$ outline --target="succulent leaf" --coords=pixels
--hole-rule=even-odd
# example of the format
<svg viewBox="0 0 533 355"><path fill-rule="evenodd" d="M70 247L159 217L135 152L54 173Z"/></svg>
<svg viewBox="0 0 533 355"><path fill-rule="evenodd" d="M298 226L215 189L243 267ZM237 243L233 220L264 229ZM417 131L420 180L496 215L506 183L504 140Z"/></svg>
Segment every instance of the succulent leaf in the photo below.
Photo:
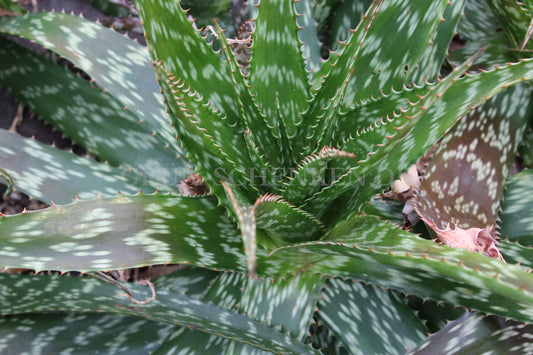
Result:
<svg viewBox="0 0 533 355"><path fill-rule="evenodd" d="M228 117L228 123L232 125L238 123L239 109L232 98L234 90L230 67L225 62L221 61L218 54L213 51L211 47L201 36L200 32L194 28L178 1L142 0L137 3L145 34L153 60L159 61L169 71L188 84L192 90L201 93L206 101L213 107L219 110Z"/></svg>
<svg viewBox="0 0 533 355"><path fill-rule="evenodd" d="M77 354L92 354L99 352L118 354L139 353L153 353L164 345L163 339L177 327L170 324L114 314L103 314L61 313L23 314L0 317L0 335L3 339L0 351L18 353L42 353L57 354L75 349Z"/></svg>
<svg viewBox="0 0 533 355"><path fill-rule="evenodd" d="M532 6L531 1L527 0L523 2L512 0L487 0L487 2L492 9L494 14L498 19L501 26L508 40L508 47L509 47L515 50L521 50L525 49L529 50L533 50L533 43L528 43L528 32L531 36L530 29L533 18Z"/></svg>
<svg viewBox="0 0 533 355"><path fill-rule="evenodd" d="M173 190L173 188L156 182L148 178L120 168L113 167L42 144L32 139L22 137L12 132L0 129L0 140L3 144L0 148L0 166L10 175L15 188L27 194L31 197L49 203L53 201L60 204L66 204L74 201L76 197L83 199L93 199L99 194L106 196L113 196L120 192L128 194L134 194L141 190L145 193L152 193L158 189L165 192Z"/></svg>
<svg viewBox="0 0 533 355"><path fill-rule="evenodd" d="M467 248L472 251L480 251L487 255L501 257L494 240L495 234L494 228L498 214L505 181L527 122L533 112L533 106L529 104L531 93L529 87L522 85L514 85L473 111L460 121L443 139L429 161L427 170L413 201L414 208L426 224L436 232L439 239L450 246Z"/></svg>
<svg viewBox="0 0 533 355"><path fill-rule="evenodd" d="M316 192L320 190L321 185L326 184L326 179L330 178L334 179L336 177L325 176L328 163L333 160L345 160L355 158L354 154L328 147L324 147L318 154L314 154L305 158L293 173L289 181L287 181L282 189L281 193L284 199L295 205L299 205L307 198Z"/></svg>
<svg viewBox="0 0 533 355"><path fill-rule="evenodd" d="M393 91L388 94L382 94L369 100L364 101L352 108L344 107L340 110L334 143L345 150L353 146L359 146L359 139L369 143L383 143L387 135L391 135L395 133L394 126L394 119L398 117L401 113L409 108L411 103L419 101L421 97L426 96L434 84L426 83L426 85L420 87L416 86L402 88L400 91ZM389 122L393 122L386 131L380 134L379 139L370 139L357 137L369 130L372 130L383 125L387 125ZM365 154L373 150L370 148L364 148Z"/></svg>
<svg viewBox="0 0 533 355"><path fill-rule="evenodd" d="M277 247L298 242L309 240L317 240L322 234L324 230L322 223L313 216L302 210L284 201L282 197L269 194L264 195L258 198L253 205L247 204L245 200L232 185L223 184L227 195L232 204L233 211L237 218L243 239L244 249L247 259L248 270L251 275L255 275L256 259L256 254L258 239L256 234L258 228L262 229L268 235L268 239L260 235L260 244L268 248Z"/></svg>
<svg viewBox="0 0 533 355"><path fill-rule="evenodd" d="M133 169L149 177L169 185L175 185L190 173L187 162L182 158L178 158L175 151L165 147L165 143L160 136L153 136L151 127L138 122L139 118L130 110L124 110L122 105L110 95L93 86L90 82L47 60L11 42L4 38L0 38L0 85L9 87L17 99L26 104L74 141L81 144L92 154L114 166L122 165L125 169Z"/></svg>
<svg viewBox="0 0 533 355"><path fill-rule="evenodd" d="M501 221L499 224L501 236L507 238L512 241L518 241L521 245L529 246L533 246L533 221L531 217L531 212L533 209L533 199L530 194L531 188L533 185L533 170L529 169L521 172L509 178L506 184L506 189L503 200L502 205Z"/></svg>
<svg viewBox="0 0 533 355"><path fill-rule="evenodd" d="M369 26L371 25L384 0L375 0L367 12L363 19L346 44L327 64L323 63L321 70L317 74L322 78L313 89L315 93L302 123L303 128L298 131L298 135L294 140L294 147L295 157L301 158L314 152L321 145L320 137L324 135L326 125L334 126L335 122L328 123L328 120L335 117L334 113L343 97L349 80L354 72L354 62L361 48L360 43L363 42L367 35ZM324 142L320 147L329 144ZM330 138L331 134L325 136Z"/></svg>
<svg viewBox="0 0 533 355"><path fill-rule="evenodd" d="M418 0L409 2L399 1L388 1L384 2L369 30L368 34L356 59L354 65L356 72L352 77L346 93L345 102L352 104L378 95L383 91L387 93L394 89L400 89L406 82L410 74L416 67L431 41L439 23L441 22L446 9L451 3L447 1L431 1ZM396 28L391 34L390 28ZM365 68L364 71L357 68Z"/></svg>
<svg viewBox="0 0 533 355"><path fill-rule="evenodd" d="M316 309L317 302L322 295L321 291L325 283L324 279L321 275L310 273L302 273L295 276L290 276L286 278L270 279L258 279L247 278L242 290L242 298L239 303L239 311L244 313L260 321L264 321L268 326L277 326L283 332L287 332L301 341L307 339L309 327L313 321L313 314Z"/></svg>
<svg viewBox="0 0 533 355"><path fill-rule="evenodd" d="M299 34L299 38L302 45L302 50L306 65L306 69L312 78L312 74L319 70L322 64L321 51L321 44L317 37L317 22L316 24L313 8L313 4L311 0L302 0L294 3L296 12L301 15L298 19L298 25L300 29Z"/></svg>
<svg viewBox="0 0 533 355"><path fill-rule="evenodd" d="M296 135L296 131L302 123L302 112L306 110L308 103L306 102L309 85L299 38L296 13L293 1L272 0L268 1L260 1L258 10L262 15L255 20L255 29L253 34L252 55L250 62L249 82L257 96L257 103L262 109L267 119L267 123L274 131L275 136L280 137L279 131L282 127L290 141ZM289 166L295 163L291 161Z"/></svg>
<svg viewBox="0 0 533 355"><path fill-rule="evenodd" d="M131 39L103 26L76 16L53 12L29 13L15 18L0 18L0 32L22 37L35 42L56 53L68 59L114 96L122 104L121 108L125 107L138 117L137 121L145 122L153 134L159 135L177 154L184 155L175 138L175 134L169 125L170 121L165 111L154 75L150 58L146 48Z"/></svg>
<svg viewBox="0 0 533 355"><path fill-rule="evenodd" d="M188 159L195 165L195 169L210 187L213 193L223 197L223 189L220 181L225 181L239 186L251 201L259 195L257 188L251 184L245 173L250 171L250 158L245 151L230 157L223 149L222 144L233 152L233 141L238 145L241 141L241 147L246 144L242 136L232 136L231 140L223 139L220 143L214 139L221 139L219 135L225 135L232 132L218 112L206 105L202 98L196 97L196 92L190 92L190 88L178 80L162 66L162 63L156 62L154 67L160 83L162 91L167 98L167 104L171 110L171 116L181 141L188 150ZM205 116L210 116L207 124L214 128L217 132L208 132L199 121L205 110ZM245 165L238 165L232 159L244 159Z"/></svg>
<svg viewBox="0 0 533 355"><path fill-rule="evenodd" d="M486 0L471 0L466 3L464 10L464 19L459 23L458 30L459 39L463 41L458 43L447 58L452 64L457 65L473 55L482 51L482 53L476 65L482 68L487 69L495 65L500 65L504 63L516 61L517 57L509 51L509 45L508 40L504 32L499 29L501 25L492 11Z"/></svg>
<svg viewBox="0 0 533 355"><path fill-rule="evenodd" d="M432 335L417 347L408 353L409 355L414 354L433 354L446 352L447 354L484 353L497 353L520 354L530 352L533 345L530 339L533 337L533 329L531 325L524 324L514 321L492 316L488 318L485 314L474 312L476 313L468 313L460 319L449 323L447 327L437 333ZM449 345L453 343L453 348Z"/></svg>
<svg viewBox="0 0 533 355"><path fill-rule="evenodd" d="M288 258L296 260L301 253L311 259L314 255L315 259L307 270L328 275L370 282L378 286L392 288L410 294L462 306L492 314L502 315L529 323L533 318L531 304L533 304L533 275L517 265L505 264L480 254L437 245L430 240L425 240L405 231L399 230L397 226L385 223L372 216L355 216L333 228L321 241L304 243L278 249L270 254L281 260Z"/></svg>
<svg viewBox="0 0 533 355"><path fill-rule="evenodd" d="M448 303L438 302L431 300L424 299L414 296L408 296L408 305L417 312L417 316L422 320L424 320L425 324L431 333L434 333L446 327L449 322L460 318L468 312L465 308L459 307Z"/></svg>
<svg viewBox="0 0 533 355"><path fill-rule="evenodd" d="M258 106L252 95L250 88L243 74L235 56L231 49L228 41L217 21L214 21L215 26L227 63L231 68L232 78L235 85L234 98L239 104L244 121L243 123L245 128L244 137L247 145L247 149L255 168L262 172L265 178L272 169L266 165L265 160L279 166L281 165L280 153L281 149L279 138L274 135L271 128L267 124L265 116ZM271 176L266 180L272 180ZM263 187L268 186L263 183Z"/></svg>
<svg viewBox="0 0 533 355"><path fill-rule="evenodd" d="M457 31L458 24L463 18L464 7L468 1L464 0L454 0L445 10L443 16L443 20L438 26L433 38L424 53L421 59L417 65L416 71L411 72L408 82L413 82L420 85L427 81L433 82L440 74L440 69L445 58L448 54L449 47L452 40Z"/></svg>
<svg viewBox="0 0 533 355"><path fill-rule="evenodd" d="M367 353L382 354L398 354L415 347L426 338L426 329L422 322L400 297L398 293L373 286L350 280L343 280L335 278L328 281L328 287L325 288L318 306L319 322L326 325L340 342L340 344L352 353L356 353L362 349Z"/></svg>
<svg viewBox="0 0 533 355"><path fill-rule="evenodd" d="M54 206L45 210L0 218L1 237L0 244L1 266L11 268L23 268L35 270L92 271L118 270L146 265L173 263L189 263L228 270L246 270L240 235L222 207L217 207L214 198L184 197L165 195L141 195L129 197L122 195L112 198L104 198L88 201L82 201L63 206ZM218 236L215 244L209 237L214 235Z"/></svg>
<svg viewBox="0 0 533 355"><path fill-rule="evenodd" d="M334 197L342 196L335 205L335 209L341 212L335 216L335 220L340 220L347 215L345 211L358 211L364 202L368 201L373 195L382 191L392 182L391 175L398 176L418 160L455 122L460 117L489 98L511 85L533 77L533 62L526 60L520 62L478 74L480 76L467 76L457 79L465 67L455 69L454 72L434 86L430 92L400 116L403 121L395 127L401 127L384 145L377 148L368 158L339 179L334 185L327 187L314 197L306 202L303 208L308 207L310 212L317 212L316 207L322 206ZM361 177L370 182L363 184L354 182L360 181ZM380 166L394 167L393 171L386 169L379 169ZM472 81L476 81L476 90L467 90L474 85ZM397 167L403 170L396 171Z"/></svg>
<svg viewBox="0 0 533 355"><path fill-rule="evenodd" d="M303 344L290 336L242 314L237 313L211 303L207 303L183 293L165 292L165 288L172 289L171 281L179 278L179 272L167 277L161 277L153 283L157 298L146 304L134 304L123 294L120 288L93 278L19 275L0 274L0 298L2 305L2 314L35 313L63 311L93 313L110 313L129 316L201 329L206 332L240 341L259 348L273 352L292 354L314 354L309 345ZM148 293L147 288L137 284L127 286L139 298ZM39 297L33 297L38 292Z"/></svg>

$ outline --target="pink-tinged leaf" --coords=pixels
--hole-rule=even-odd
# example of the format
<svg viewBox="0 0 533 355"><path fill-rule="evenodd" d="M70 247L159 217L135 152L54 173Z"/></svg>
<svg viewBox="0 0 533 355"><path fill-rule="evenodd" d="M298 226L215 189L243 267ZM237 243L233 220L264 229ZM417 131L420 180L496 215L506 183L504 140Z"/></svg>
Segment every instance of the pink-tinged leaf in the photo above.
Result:
<svg viewBox="0 0 533 355"><path fill-rule="evenodd" d="M519 141L524 131L524 124L531 113L531 107L528 103L530 91L527 87L519 85L509 89L464 117L442 141L429 162L427 173L422 181L414 199L414 208L426 225L436 233L440 241L455 248L464 248L471 251L481 252L486 255L503 259L497 248L495 227L498 214L505 181Z"/></svg>

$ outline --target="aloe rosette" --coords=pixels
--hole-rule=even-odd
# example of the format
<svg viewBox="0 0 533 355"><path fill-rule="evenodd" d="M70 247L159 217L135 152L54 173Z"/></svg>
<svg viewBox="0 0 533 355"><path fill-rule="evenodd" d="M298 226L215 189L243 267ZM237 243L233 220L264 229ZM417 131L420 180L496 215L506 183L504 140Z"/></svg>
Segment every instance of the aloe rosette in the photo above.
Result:
<svg viewBox="0 0 533 355"><path fill-rule="evenodd" d="M430 168L417 193L416 209L428 226L454 224L467 228L496 226L504 182L531 112L527 80L533 78L533 61L522 58L506 63L468 45L448 60L447 51L461 21L476 25L468 16L462 19L466 1L419 1L379 0L329 13L339 44L326 61L321 59L312 1L260 1L254 18L248 71L245 76L222 27L216 19L208 33L220 50L216 52L176 1L142 0L137 3L149 49L96 23L61 13L35 13L0 19L0 32L28 39L70 60L92 78L90 82L17 44L8 37L0 37L0 82L18 99L99 158L99 162L70 154L7 131L1 131L0 159L1 175L32 197L57 203L47 210L0 218L0 265L9 268L93 273L160 264L190 264L184 269L154 281L155 300L140 304L125 296L123 287L91 277L0 274L1 332L14 334L0 341L0 348L20 343L21 333L13 331L24 325L37 337L47 326L55 330L47 349L55 351L98 343L110 351L196 351L214 353L272 352L281 353L351 352L400 353L446 343L452 335L444 320L466 314L457 324L482 324L477 313L440 311L438 305L413 306L410 296L526 322L533 320L532 254L529 248L500 239L498 250L508 263L468 250L451 248L401 229L395 222L402 216L389 202L374 198L444 137L431 162L438 167L441 158L451 165L462 161L457 147L487 131L497 132L498 144L491 146L491 139L479 138L494 161L486 167L475 146L466 146L477 159L472 169L492 176L480 189L485 210L464 203L449 214L437 212L461 198L478 201L464 179L446 199L434 186L454 183L454 172ZM209 185L209 196L180 196L178 182L195 172ZM151 298L147 286L127 285L137 300ZM504 206L502 235L519 209ZM469 130L469 122L483 116L494 121ZM427 340L427 322L444 329ZM75 335L65 340L60 332L66 323ZM445 61L456 66L442 78L441 68ZM354 18L362 19L350 31L342 28ZM505 326L488 328L496 335L506 331ZM530 222L514 234L528 233ZM480 68L476 59L494 66ZM101 324L93 330L84 330L91 323ZM44 319L43 312L53 312L53 317ZM483 341L474 333L472 342Z"/></svg>

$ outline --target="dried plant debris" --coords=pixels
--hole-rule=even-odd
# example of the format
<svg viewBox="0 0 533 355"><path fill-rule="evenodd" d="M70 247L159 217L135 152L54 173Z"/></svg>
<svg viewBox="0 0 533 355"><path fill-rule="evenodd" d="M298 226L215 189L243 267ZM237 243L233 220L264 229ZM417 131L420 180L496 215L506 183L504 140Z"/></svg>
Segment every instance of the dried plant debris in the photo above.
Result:
<svg viewBox="0 0 533 355"><path fill-rule="evenodd" d="M210 193L210 189L208 184L204 183L202 177L197 174L190 174L187 178L180 181L178 185L179 190L182 196L199 196L206 195Z"/></svg>
<svg viewBox="0 0 533 355"><path fill-rule="evenodd" d="M497 246L498 237L495 228L505 181L516 151L517 143L524 131L524 124L532 109L524 103L530 93L528 88L517 86L474 110L460 121L444 138L430 160L427 172L418 189L413 200L414 209L441 242L455 248L462 248L504 260Z"/></svg>

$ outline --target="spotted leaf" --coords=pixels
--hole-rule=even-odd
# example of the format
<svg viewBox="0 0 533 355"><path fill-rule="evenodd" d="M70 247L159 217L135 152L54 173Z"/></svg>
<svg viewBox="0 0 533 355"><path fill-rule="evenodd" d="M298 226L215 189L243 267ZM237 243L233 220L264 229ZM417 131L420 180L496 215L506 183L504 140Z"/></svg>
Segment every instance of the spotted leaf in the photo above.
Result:
<svg viewBox="0 0 533 355"><path fill-rule="evenodd" d="M215 26L227 63L231 67L232 79L234 83L234 98L238 104L243 117L245 131L244 138L247 144L247 150L251 160L253 161L255 169L265 172L265 176L274 168L266 164L270 163L277 167L282 163L280 155L281 148L279 139L268 125L264 112L258 106L258 104L254 98L246 79L242 71L242 65L239 65L238 58L234 55L227 38L216 20ZM273 185L276 183L268 181L262 186Z"/></svg>
<svg viewBox="0 0 533 355"><path fill-rule="evenodd" d="M160 82L162 91L171 110L171 116L181 141L188 149L188 158L195 166L196 171L203 177L213 193L223 195L223 189L220 182L223 181L235 184L244 192L248 199L252 200L259 195L256 187L251 184L245 173L250 171L250 165L236 165L236 161L244 162L250 164L250 156L244 151L240 151L232 157L223 150L224 146L234 152L235 147L230 145L235 141L235 146L239 148L238 141L242 146L246 144L242 136L233 136L230 141L224 140L219 143L216 139L222 135L226 137L231 130L226 130L220 126L225 124L222 116L205 102L187 87L164 68L162 63L156 62L154 66ZM205 114L210 116L211 121L207 126L217 126L216 132L209 132L203 127L199 116L204 114L205 109Z"/></svg>
<svg viewBox="0 0 533 355"><path fill-rule="evenodd" d="M150 179L123 169L96 162L87 158L78 156L40 143L30 138L24 138L14 133L4 130L0 130L0 140L3 144L0 148L0 165L11 177L16 189L26 193L33 198L49 203L52 201L61 204L71 203L77 197L81 199L94 199L98 194L110 196L116 195L119 191L128 194L134 194L141 190L146 193L152 193L157 189L164 191L172 191L171 187L155 182Z"/></svg>
<svg viewBox="0 0 533 355"><path fill-rule="evenodd" d="M311 73L313 73L319 70L322 64L321 51L321 44L317 37L317 25L314 14L312 0L303 0L295 3L295 9L298 14L301 15L298 19L298 26L300 27L299 36L302 46L303 55L306 61L306 70Z"/></svg>
<svg viewBox="0 0 533 355"><path fill-rule="evenodd" d="M387 138L387 142L369 154L368 158L352 169L331 186L327 187L316 196L306 202L312 212L317 212L312 206L322 205L333 196L341 196L333 208L341 213L334 216L334 220L339 221L347 214L354 213L367 201L374 195L384 190L393 180L392 176L398 176L404 172L422 156L455 122L460 117L487 99L513 84L533 77L533 62L525 60L521 62L478 74L478 76L467 76L458 80L459 73L465 68L459 69L442 81L409 109L401 115L401 119L395 127L399 127L391 138ZM468 90L471 85L476 80L475 89ZM364 176L363 183L353 184L360 181ZM378 167L388 167L383 170ZM389 169L394 167L393 172ZM397 171L398 167L403 170Z"/></svg>
<svg viewBox="0 0 533 355"><path fill-rule="evenodd" d="M385 223L372 216L357 216L344 221L330 231L321 241L304 243L278 249L271 254L281 260L288 258L295 261L303 253L310 261L313 255L316 259L306 266L306 270L322 273L328 275L365 281L381 287L392 288L406 293L470 308L492 314L502 315L529 323L533 317L533 275L518 265L507 264L480 254L438 245L429 240L422 239L410 233L401 230L395 225Z"/></svg>
<svg viewBox="0 0 533 355"><path fill-rule="evenodd" d="M269 126L274 130L276 136L282 138L278 130L282 129L289 142L294 136L303 119L301 114L307 107L307 95L309 88L299 36L296 18L297 14L295 10L293 1L271 0L272 1L260 1L258 11L262 15L255 20L255 29L253 34L252 55L250 62L249 82L257 96L257 102L262 109L268 121ZM290 150L290 145L286 149Z"/></svg>
<svg viewBox="0 0 533 355"><path fill-rule="evenodd" d="M245 260L242 250L241 238L234 223L228 218L224 209L217 206L213 198L190 198L167 195L139 195L133 196L120 196L79 202L63 206L54 206L45 210L1 218L0 266L38 270L85 271L116 270L147 265L174 263L188 263L229 270L245 270Z"/></svg>
<svg viewBox="0 0 533 355"><path fill-rule="evenodd" d="M143 0L136 3L139 7L139 14L143 22L143 26L153 60L160 61L167 70L186 82L190 85L192 90L200 92L209 104L228 116L228 122L232 125L240 121L239 110L233 99L233 92L230 67L224 62L219 57L201 36L199 31L195 29L178 1Z"/></svg>
<svg viewBox="0 0 533 355"><path fill-rule="evenodd" d="M475 312L467 314L460 319L449 323L447 327L437 333L432 335L425 341L415 348L411 350L408 354L420 354L418 355L441 353L453 354L476 353L498 353L521 354L530 352L533 348L533 344L530 339L533 337L533 326L493 316L488 317L484 314Z"/></svg>
<svg viewBox="0 0 533 355"><path fill-rule="evenodd" d="M531 1L527 0L523 2L519 2L510 0L488 0L487 2L492 9L494 14L498 19L509 42L508 46L515 50L533 49L533 43L529 43L528 39L531 34L530 29L533 19L532 5Z"/></svg>
<svg viewBox="0 0 533 355"><path fill-rule="evenodd" d="M521 172L509 178L506 184L506 189L503 200L502 205L501 221L499 225L501 229L500 232L502 236L512 241L517 241L521 244L527 246L533 245L533 220L531 213L533 206L533 199L530 192L533 185L533 170L528 169Z"/></svg>
<svg viewBox="0 0 533 355"><path fill-rule="evenodd" d="M382 91L389 92L394 88L399 88L405 83L408 73L413 70L431 39L432 34L435 30L445 9L448 5L447 1L411 3L409 4L395 1L381 2L376 1L370 8L355 32L336 55L338 59L331 62L331 67L324 65L326 72L322 73L325 79L315 97L316 103L312 104L309 116L317 119L315 133L321 134L319 146L330 145L336 137L336 110L341 101L350 106L377 95ZM397 29L392 37L388 26L393 26ZM402 51L397 47L399 43L406 49ZM336 90L335 95L330 92L331 88Z"/></svg>
<svg viewBox="0 0 533 355"><path fill-rule="evenodd" d="M2 314L66 312L76 312L123 315L132 316L142 320L146 319L171 324L177 324L201 329L206 332L233 339L267 351L291 354L316 354L310 347L289 336L247 316L200 300L183 293L172 293L172 280L179 281L179 272L172 276L159 278L153 285L157 298L145 304L132 303L120 288L93 278L19 275L0 274L1 285L0 290L0 299L2 303ZM138 285L127 285L131 292L139 299L151 297L149 288ZM39 294L38 298L33 296Z"/></svg>
<svg viewBox="0 0 533 355"><path fill-rule="evenodd" d="M327 176L327 173L333 173L336 171L327 169L329 162L335 160L345 160L352 159L356 156L352 153L349 153L328 147L324 147L319 153L306 157L292 174L290 178L282 189L283 198L295 205L299 205L307 198L320 189L321 185L326 184L326 180L334 180L336 176Z"/></svg>
<svg viewBox="0 0 533 355"><path fill-rule="evenodd" d="M15 97L40 115L43 119L52 124L75 142L79 143L91 153L114 166L122 165L123 168L132 169L169 185L174 185L189 174L188 163L177 156L175 151L167 147L161 137L152 135L152 128L139 122L139 118L131 110L124 110L120 102L87 81L50 61L19 46L1 37L0 42L0 85L8 87Z"/></svg>
<svg viewBox="0 0 533 355"><path fill-rule="evenodd" d="M462 119L443 139L428 163L428 168L417 192L413 203L415 209L425 223L434 230L441 241L453 247L462 247L472 251L478 251L490 256L502 258L495 243L495 227L506 178L515 155L519 140L525 129L525 125L533 112L533 106L529 104L530 92L528 87L521 85L515 85L475 110Z"/></svg>
<svg viewBox="0 0 533 355"><path fill-rule="evenodd" d="M332 335L339 339L341 345L352 353L356 353L362 349L367 353L384 354L402 353L406 349L413 348L425 339L426 329L422 322L408 306L398 293L373 286L350 280L343 281L337 278L329 280L318 306L319 324L325 324L330 330Z"/></svg>
<svg viewBox="0 0 533 355"><path fill-rule="evenodd" d="M411 72L408 81L421 85L426 81L434 81L440 74L440 69L448 53L450 44L457 31L458 24L463 18L465 5L469 1L463 0L455 0L444 10L442 21L438 26L430 43L427 47L415 70Z"/></svg>
<svg viewBox="0 0 533 355"><path fill-rule="evenodd" d="M325 227L315 217L300 209L286 202L279 196L268 194L259 197L253 205L247 204L245 199L232 185L224 184L227 196L232 203L233 211L237 218L241 230L247 262L249 272L254 276L256 264L256 253L258 241L256 233L260 232L260 244L269 249L280 246L307 240L315 240L322 236Z"/></svg>
<svg viewBox="0 0 533 355"><path fill-rule="evenodd" d="M100 85L111 93L121 104L121 108L125 107L141 121L145 122L153 134L157 135L178 154L182 155L182 150L175 140L175 134L169 125L170 121L165 111L153 72L150 57L146 48L134 41L116 32L96 23L84 19L80 17L54 12L31 13L13 18L0 18L0 32L22 37L35 42L65 57L85 72Z"/></svg>
<svg viewBox="0 0 533 355"><path fill-rule="evenodd" d="M116 354L126 354L130 352L143 353L158 351L164 343L163 338L177 327L173 325L138 318L108 314L101 315L94 313L89 314L71 313L25 314L0 317L0 348L0 352L31 353L55 353L68 352L74 349L77 354L90 354L101 351Z"/></svg>
<svg viewBox="0 0 533 355"><path fill-rule="evenodd" d="M501 26L497 18L491 9L486 0L473 0L467 2L464 9L464 19L459 23L458 30L458 42L454 44L453 49L447 58L452 64L457 65L473 55L482 51L480 58L477 60L476 65L482 68L487 69L495 65L502 65L503 63L515 61L517 57L509 51L509 41L504 32L500 30Z"/></svg>

